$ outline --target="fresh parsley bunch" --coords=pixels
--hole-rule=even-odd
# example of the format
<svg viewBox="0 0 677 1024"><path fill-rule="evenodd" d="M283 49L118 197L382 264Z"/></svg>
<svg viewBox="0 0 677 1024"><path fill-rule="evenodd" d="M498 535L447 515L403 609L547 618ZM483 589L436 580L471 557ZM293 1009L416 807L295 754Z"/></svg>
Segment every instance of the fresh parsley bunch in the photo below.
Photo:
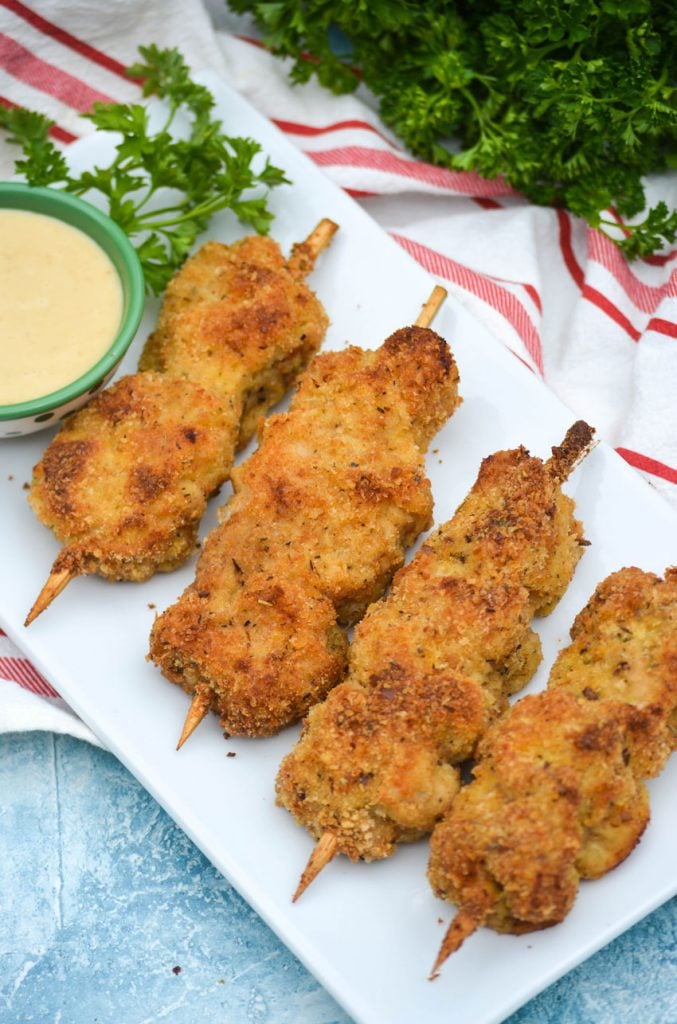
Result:
<svg viewBox="0 0 677 1024"><path fill-rule="evenodd" d="M303 83L313 75L335 92L352 91L361 78L378 98L382 117L416 155L443 166L474 171L490 179L499 175L535 203L564 207L611 235L628 258L647 255L676 237L677 214L660 201L640 222L628 223L646 209L642 175L677 166L677 5L671 0L424 0L228 0L235 11L253 10L264 27L267 43L279 53L293 56L292 79ZM627 222L624 237L618 239L613 209ZM347 46L335 45L343 35Z"/></svg>
<svg viewBox="0 0 677 1024"><path fill-rule="evenodd" d="M63 155L47 136L53 122L42 115L22 108L0 109L0 125L9 131L9 141L22 146L23 158L16 161L16 168L32 185L57 186L80 195L95 191L106 198L109 216L134 240L149 289L158 294L189 252L215 212L228 207L244 223L266 234L273 216L266 205L269 190L287 181L282 170L266 162L258 173L252 169L252 160L262 149L253 139L229 137L222 132L221 122L212 118L214 100L208 89L191 81L189 71L179 51L151 46L138 48L143 60L129 69L130 76L142 80L144 96L156 95L166 101L167 115L159 130L151 130L148 108L141 104L96 103L87 117L99 129L121 134L111 166L98 167L73 177ZM263 186L264 195L246 195L252 188ZM181 120L180 131L171 129Z"/></svg>

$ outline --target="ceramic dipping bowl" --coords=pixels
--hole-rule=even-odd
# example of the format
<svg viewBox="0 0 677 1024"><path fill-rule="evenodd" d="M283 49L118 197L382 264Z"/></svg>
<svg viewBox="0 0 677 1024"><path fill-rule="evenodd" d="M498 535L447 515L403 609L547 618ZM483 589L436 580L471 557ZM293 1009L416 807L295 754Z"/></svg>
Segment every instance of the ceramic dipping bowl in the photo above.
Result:
<svg viewBox="0 0 677 1024"><path fill-rule="evenodd" d="M105 214L85 200L59 189L39 187L13 181L0 183L0 210L28 211L57 219L81 231L102 249L112 263L119 278L122 290L122 312L116 332L108 348L98 360L75 379L48 394L14 404L0 405L0 438L9 438L31 433L52 425L83 406L110 380L136 334L144 310L145 286L141 265L135 250L126 234ZM0 338L0 345L12 343L12 339ZM4 288L0 271L0 297ZM39 274L39 266L35 266L35 274Z"/></svg>

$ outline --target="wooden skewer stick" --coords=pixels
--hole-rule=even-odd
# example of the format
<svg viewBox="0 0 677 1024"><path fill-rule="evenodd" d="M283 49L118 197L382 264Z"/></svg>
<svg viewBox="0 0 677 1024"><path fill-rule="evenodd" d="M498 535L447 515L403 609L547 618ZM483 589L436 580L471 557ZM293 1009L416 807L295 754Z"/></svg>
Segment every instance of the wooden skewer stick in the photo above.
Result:
<svg viewBox="0 0 677 1024"><path fill-rule="evenodd" d="M338 840L334 833L324 832L314 849L302 874L296 890L292 898L292 902L296 902L321 871L336 855L338 847ZM423 306L415 322L415 326L422 327L428 327L434 318L442 303L447 298L447 292L443 287L436 285Z"/></svg>
<svg viewBox="0 0 677 1024"><path fill-rule="evenodd" d="M428 298L422 307L418 317L415 322L415 326L422 327L427 327L431 324L441 305L447 297L447 292L441 285L436 285Z"/></svg>
<svg viewBox="0 0 677 1024"><path fill-rule="evenodd" d="M309 272L316 257L330 242L338 227L333 221L324 218L305 241L294 246L289 263L290 268L296 272L305 273ZM293 898L295 902L321 870L335 856L338 840L331 834L325 834L321 838L312 854ZM191 703L177 747L177 751L189 737L208 713L210 700L208 691L198 688ZM433 290L423 306L415 323L417 327L426 327L430 324L447 295L446 290L438 285Z"/></svg>
<svg viewBox="0 0 677 1024"><path fill-rule="evenodd" d="M317 258L322 251L327 248L338 228L337 224L328 218L323 218L304 241L297 243L293 245L287 265L291 273L304 277L312 271Z"/></svg>
<svg viewBox="0 0 677 1024"><path fill-rule="evenodd" d="M210 702L209 690L207 688L198 686L195 691L176 749L179 750L184 743L206 716L209 710Z"/></svg>
<svg viewBox="0 0 677 1024"><path fill-rule="evenodd" d="M428 980L435 980L439 975L439 970L448 957L459 948L462 944L481 924L485 911L483 907L475 906L470 906L461 908L452 920L447 930Z"/></svg>
<svg viewBox="0 0 677 1024"><path fill-rule="evenodd" d="M327 248L338 228L337 224L328 218L323 218L304 241L294 245L288 262L290 272L299 276L305 276L311 272L317 258L322 251ZM207 714L209 710L210 703L209 690L197 687L188 712L176 750L180 749Z"/></svg>
<svg viewBox="0 0 677 1024"><path fill-rule="evenodd" d="M561 445L552 448L552 457L545 464L548 472L557 482L562 483L566 480L574 469L597 443L593 440L594 430L584 421L578 420L569 428Z"/></svg>
<svg viewBox="0 0 677 1024"><path fill-rule="evenodd" d="M70 567L51 572L47 580L27 616L24 625L29 626L49 605L61 592L71 580L79 574Z"/></svg>
<svg viewBox="0 0 677 1024"><path fill-rule="evenodd" d="M295 903L320 872L333 858L337 852L338 842L334 833L324 832L311 854L305 869L302 874L296 890L291 901Z"/></svg>
<svg viewBox="0 0 677 1024"><path fill-rule="evenodd" d="M304 276L311 271L318 256L330 243L338 228L338 224L325 217L317 225L306 240L294 246L288 265L292 272ZM51 603L72 579L81 574L70 568L64 568L51 573L39 594L25 621L25 626L30 625Z"/></svg>
<svg viewBox="0 0 677 1024"><path fill-rule="evenodd" d="M316 257L330 242L338 227L333 221L326 218L321 221L305 241L294 246L288 266L296 272L305 273L309 272ZM333 835L325 834L321 838L308 863L293 899L295 901L336 853L336 839ZM177 747L177 751L189 737L208 713L209 707L209 693L197 688L189 709ZM417 327L428 327L448 293L437 284L424 304L415 323Z"/></svg>

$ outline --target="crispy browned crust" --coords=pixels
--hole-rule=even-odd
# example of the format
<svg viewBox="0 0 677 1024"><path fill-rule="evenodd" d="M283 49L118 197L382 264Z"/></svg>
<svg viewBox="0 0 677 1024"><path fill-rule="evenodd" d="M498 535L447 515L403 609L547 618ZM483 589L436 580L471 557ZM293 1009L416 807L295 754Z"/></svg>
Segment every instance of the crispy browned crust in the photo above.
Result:
<svg viewBox="0 0 677 1024"><path fill-rule="evenodd" d="M613 868L633 850L649 819L648 795L642 779L659 771L671 747L670 726L676 708L675 667L677 652L677 573L669 569L664 580L635 568L626 568L605 579L574 623L572 644L561 653L553 669L547 692L524 698L492 726L481 742L473 782L462 790L432 836L429 879L440 897L474 909L476 924L485 923L497 930L519 933L555 924L564 918L574 902L581 878L595 879Z"/></svg>
<svg viewBox="0 0 677 1024"><path fill-rule="evenodd" d="M431 521L432 500L420 446L421 426L411 415L416 395L429 407L422 420L449 415L457 403L457 373L446 346L432 330L407 327L374 352L352 347L317 357L302 378L289 412L265 421L258 451L233 473L234 496L224 510L222 524L209 536L198 564L195 582L156 622L151 638L151 657L170 679L191 690L199 683L212 689L212 706L229 732L265 736L304 715L345 673L345 642L337 624L357 621L369 603L380 596L403 559L404 550ZM401 356L406 349L413 365L402 366Z"/></svg>
<svg viewBox="0 0 677 1024"><path fill-rule="evenodd" d="M544 464L522 448L501 452L484 460L473 492L444 531L455 557L466 565L467 574L486 574L480 563L486 560L491 566L491 574L501 576L507 573L528 589L535 614L545 615L553 609L564 592L582 552L582 526L573 518L574 501L562 492L560 471L551 472L552 460ZM583 454L589 449L586 442L578 453Z"/></svg>
<svg viewBox="0 0 677 1024"><path fill-rule="evenodd" d="M337 625L333 606L309 577L277 580L268 573L250 573L245 587L241 582L243 576L232 559L214 572L201 573L199 584L188 589L180 600L155 622L151 639L152 656L166 677L191 693L198 685L211 695L210 706L219 713L224 729L236 735L269 735L279 730L281 720L293 721L304 713L309 703L333 685L343 675L346 653L345 635Z"/></svg>
<svg viewBox="0 0 677 1024"><path fill-rule="evenodd" d="M524 698L484 737L482 760L475 770L473 782L460 792L449 815L432 833L429 879L436 894L461 905L478 901L485 906L484 923L497 930L518 933L545 927L563 920L573 904L581 877L595 878L618 864L634 848L648 821L648 798L644 785L635 777L625 755L628 720L628 706L609 703L595 706L559 689Z"/></svg>
<svg viewBox="0 0 677 1024"><path fill-rule="evenodd" d="M411 563L396 575L389 596L371 607L354 634L348 679L308 714L299 744L283 761L277 778L277 799L317 838L330 831L337 839L337 849L353 859L389 857L397 842L412 840L430 831L450 806L459 788L458 764L472 755L480 735L507 704L507 697L529 681L541 659L540 641L529 625L534 614L544 605L549 608L561 596L581 555L581 527L573 515L573 503L561 493L560 482L541 461L522 448L493 455L483 462L477 482L450 522L429 537Z"/></svg>
<svg viewBox="0 0 677 1024"><path fill-rule="evenodd" d="M561 445L553 447L551 457L548 461L548 470L553 477L561 482L567 479L575 467L589 452L593 446L593 440L594 430L585 421L579 420L574 423L568 431Z"/></svg>
<svg viewBox="0 0 677 1024"><path fill-rule="evenodd" d="M251 235L229 246L208 241L169 283L155 330L148 340L140 361L140 369L154 369L165 374L192 379L216 396L240 396L242 403L242 420L237 447L244 445L254 434L259 417L280 399L320 345L329 322L321 303L300 277L310 266L290 270L277 244L270 238Z"/></svg>
<svg viewBox="0 0 677 1024"><path fill-rule="evenodd" d="M378 372L393 378L398 382L398 388L411 421L415 442L422 451L426 450L431 440L447 420L450 414L459 402L458 391L458 371L449 347L439 335L427 328L412 326L397 331L384 341L382 355L377 364Z"/></svg>
<svg viewBox="0 0 677 1024"><path fill-rule="evenodd" d="M66 423L36 467L29 499L39 519L66 545L53 566L52 577L67 570L71 576L94 572L113 579L142 580L182 564L194 549L197 529L207 498L229 477L235 450L251 438L260 415L279 400L319 346L329 323L322 306L300 277L310 269L317 249L306 245L304 261L292 256L289 266L274 240L253 236L228 246L210 241L184 263L167 288L155 331L149 338L140 361L141 373L128 377L101 394Z"/></svg>
<svg viewBox="0 0 677 1024"><path fill-rule="evenodd" d="M50 527L64 546L52 570L70 569L73 575L94 572L113 579L145 580L156 571L170 570L182 563L195 548L196 532L208 498L223 481L223 467L232 460L238 421L231 408L225 408L202 388L186 380L172 380L150 372L125 377L93 399L81 412L66 421L35 468L28 499L41 521Z"/></svg>
<svg viewBox="0 0 677 1024"><path fill-rule="evenodd" d="M636 568L626 568L609 576L597 589L590 602L577 617L571 631L572 643L561 652L553 667L548 686L564 688L588 700L618 699L633 706L633 711L629 750L637 776L647 779L658 774L677 743L677 570L668 570L664 579Z"/></svg>

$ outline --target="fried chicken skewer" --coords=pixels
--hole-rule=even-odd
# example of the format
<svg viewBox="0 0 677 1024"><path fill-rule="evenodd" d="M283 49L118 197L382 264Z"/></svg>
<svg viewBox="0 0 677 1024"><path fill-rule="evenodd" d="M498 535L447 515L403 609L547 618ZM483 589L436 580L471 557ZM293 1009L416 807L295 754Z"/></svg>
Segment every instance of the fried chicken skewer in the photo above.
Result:
<svg viewBox="0 0 677 1024"><path fill-rule="evenodd" d="M66 421L35 468L29 499L38 517L64 544L46 583L28 615L26 625L33 621L75 576L94 572L110 579L143 581L158 571L168 571L180 565L194 549L198 525L208 499L229 476L235 452L252 437L258 417L278 401L321 344L328 321L322 306L303 281L337 229L332 221L323 219L305 242L296 245L286 262L274 240L249 236L229 246L210 241L186 262L167 288L156 328L146 343L138 373L124 377L93 399L84 409Z"/></svg>
<svg viewBox="0 0 677 1024"><path fill-rule="evenodd" d="M204 687L198 687L195 692L177 745L177 751L182 746L209 712L210 704L210 694L208 689ZM434 287L430 295L424 304L419 315L416 320L414 326L425 327L432 322L447 294L445 289L438 285Z"/></svg>
<svg viewBox="0 0 677 1024"><path fill-rule="evenodd" d="M529 681L541 659L540 641L529 625L533 616L549 613L564 592L582 552L582 531L573 514L574 504L559 487L590 447L592 430L579 421L545 464L522 448L496 453L483 461L477 481L453 518L429 537L410 564L396 575L388 597L373 605L356 629L350 653L348 678L308 714L298 745L283 761L277 777L277 798L319 841L297 889L295 900L336 852L368 860L390 857L399 842L412 841L431 831L460 789L458 765L470 757L487 725L507 707L507 698Z"/></svg>
<svg viewBox="0 0 677 1024"><path fill-rule="evenodd" d="M573 642L556 659L546 692L523 698L482 739L473 781L460 792L446 818L436 827L431 840L429 879L436 894L460 906L448 930L432 970L434 978L445 960L481 924L514 935L546 927L562 921L574 903L580 880L598 878L620 863L636 846L649 819L648 795L643 780L658 775L674 747L677 729L677 567L666 571L665 579L627 567L604 580L572 628Z"/></svg>
<svg viewBox="0 0 677 1024"><path fill-rule="evenodd" d="M223 511L222 522L207 538L197 566L196 578L179 600L156 620L151 636L150 656L167 678L191 693L193 700L183 739L210 708L219 715L224 730L239 735L269 735L302 717L344 675L347 643L341 626L354 623L384 590L403 561L405 548L431 523L432 499L422 457L428 442L458 404L456 367L446 342L428 328L416 325L397 331L376 351L351 347L316 357L301 379L288 413L271 417L263 426L259 450L232 473L234 495Z"/></svg>

